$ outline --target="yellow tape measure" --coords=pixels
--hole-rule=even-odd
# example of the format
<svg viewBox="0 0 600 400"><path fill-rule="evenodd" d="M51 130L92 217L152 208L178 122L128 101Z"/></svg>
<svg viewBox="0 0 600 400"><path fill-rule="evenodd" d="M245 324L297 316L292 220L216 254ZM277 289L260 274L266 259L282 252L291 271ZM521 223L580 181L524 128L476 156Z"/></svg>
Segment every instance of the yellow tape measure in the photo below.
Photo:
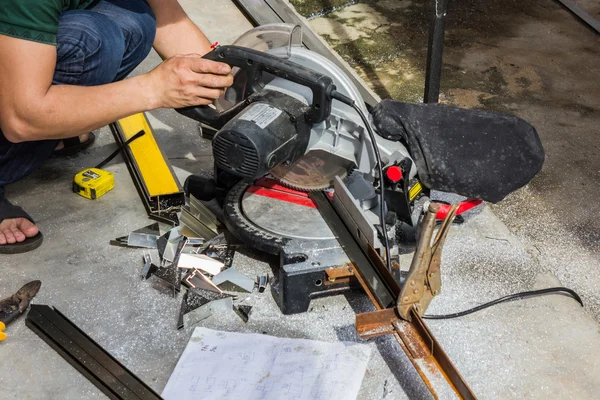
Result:
<svg viewBox="0 0 600 400"><path fill-rule="evenodd" d="M74 177L73 184L73 192L74 192L88 199L94 200L99 198L114 188L115 185L114 180L114 176L111 172L96 168L89 168L80 172Z"/></svg>

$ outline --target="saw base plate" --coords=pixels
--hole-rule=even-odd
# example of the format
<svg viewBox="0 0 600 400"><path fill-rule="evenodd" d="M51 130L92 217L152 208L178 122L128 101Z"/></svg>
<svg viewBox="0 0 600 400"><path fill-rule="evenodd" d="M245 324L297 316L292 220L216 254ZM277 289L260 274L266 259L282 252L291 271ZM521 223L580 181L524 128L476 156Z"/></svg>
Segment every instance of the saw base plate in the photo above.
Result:
<svg viewBox="0 0 600 400"><path fill-rule="evenodd" d="M331 270L348 267L350 261L314 204L305 193L285 188L271 180L261 179L253 185L242 182L231 189L224 203L224 215L227 228L248 246L279 257L279 264L274 272L275 278L271 285L273 295L283 314L294 314L308 311L311 299L324 296L338 294L359 286L354 279L331 279Z"/></svg>

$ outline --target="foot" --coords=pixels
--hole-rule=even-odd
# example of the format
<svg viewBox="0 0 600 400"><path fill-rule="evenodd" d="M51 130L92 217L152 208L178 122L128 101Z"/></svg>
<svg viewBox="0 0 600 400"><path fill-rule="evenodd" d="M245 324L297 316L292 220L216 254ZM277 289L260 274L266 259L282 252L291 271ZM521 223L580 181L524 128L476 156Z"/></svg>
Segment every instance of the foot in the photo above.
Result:
<svg viewBox="0 0 600 400"><path fill-rule="evenodd" d="M90 134L91 133L86 133L84 134L79 136L80 143L85 143L88 139L89 141ZM54 151L56 151L64 149L65 146L63 141L61 140L55 148Z"/></svg>
<svg viewBox="0 0 600 400"><path fill-rule="evenodd" d="M0 222L0 245L11 244L24 241L28 238L36 236L38 234L39 230L37 226L29 220L25 218L13 218L11 219L6 219Z"/></svg>

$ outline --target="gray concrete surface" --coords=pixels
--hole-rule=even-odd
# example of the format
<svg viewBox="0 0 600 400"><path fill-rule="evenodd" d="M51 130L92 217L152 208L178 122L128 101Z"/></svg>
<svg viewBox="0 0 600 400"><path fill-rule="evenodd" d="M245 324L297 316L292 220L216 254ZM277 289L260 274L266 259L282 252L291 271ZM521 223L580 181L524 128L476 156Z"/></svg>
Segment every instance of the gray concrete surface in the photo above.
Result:
<svg viewBox="0 0 600 400"><path fill-rule="evenodd" d="M34 253L0 258L0 295L9 294L29 280L42 279L42 288L35 303L54 305L158 392L163 388L194 327L177 332L175 325L180 299L173 299L155 289L152 282L142 282L138 276L143 251L110 247L108 241L145 225L148 221L124 165L117 161L109 167L116 174L117 188L95 203L70 193L71 176L113 150L112 138L106 133L88 154L66 161L54 160L28 179L9 188L9 197L26 208L38 222L46 237L44 245ZM600 337L597 322L572 300L560 295L504 304L466 318L428 323L469 384L482 399L519 399L528 398L595 399L600 391ZM443 260L443 292L430 306L429 313L445 313L464 309L508 293L559 284L534 246L524 243L486 207L470 213L466 223L451 230ZM86 399L103 398L102 394L27 328L21 320L7 328L8 340L0 344L0 386L6 399ZM254 293L242 301L254 306L250 321L244 325L234 313L210 318L201 325L214 329L259 332L285 337L299 337L322 340L358 340L354 330L354 313L371 309L368 300L358 292L314 301L310 313L282 317L268 293ZM374 349L359 399L385 399L428 398L424 386L393 340L384 338L366 342ZM181 173L210 171L210 145L198 137L196 124L169 110L151 112L151 121L168 155ZM199 2L183 2L211 38L226 43L249 27L228 0ZM233 265L250 276L269 267L256 254L246 251L237 254ZM159 61L154 54L139 69L146 71ZM566 264L559 270L567 273L571 264Z"/></svg>

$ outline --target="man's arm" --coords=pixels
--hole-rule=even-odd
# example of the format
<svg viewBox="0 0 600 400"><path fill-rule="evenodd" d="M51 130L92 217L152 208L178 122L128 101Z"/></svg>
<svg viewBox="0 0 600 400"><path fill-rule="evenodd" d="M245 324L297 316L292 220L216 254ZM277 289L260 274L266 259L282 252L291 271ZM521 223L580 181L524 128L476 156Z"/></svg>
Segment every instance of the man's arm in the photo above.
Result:
<svg viewBox="0 0 600 400"><path fill-rule="evenodd" d="M206 60L197 55L171 57L149 73L111 84L87 87L67 85L51 85L56 61L56 48L53 46L0 35L0 122L0 128L7 139L15 142L74 137L135 113L162 107L176 108L188 106L209 104L222 93L222 88L231 85L230 66Z"/></svg>
<svg viewBox="0 0 600 400"><path fill-rule="evenodd" d="M195 25L182 8L177 0L147 0L153 11L156 17L157 29L154 44L154 48L161 57L165 59L178 54L198 54L203 55L207 53L211 50L211 43L200 29Z"/></svg>

